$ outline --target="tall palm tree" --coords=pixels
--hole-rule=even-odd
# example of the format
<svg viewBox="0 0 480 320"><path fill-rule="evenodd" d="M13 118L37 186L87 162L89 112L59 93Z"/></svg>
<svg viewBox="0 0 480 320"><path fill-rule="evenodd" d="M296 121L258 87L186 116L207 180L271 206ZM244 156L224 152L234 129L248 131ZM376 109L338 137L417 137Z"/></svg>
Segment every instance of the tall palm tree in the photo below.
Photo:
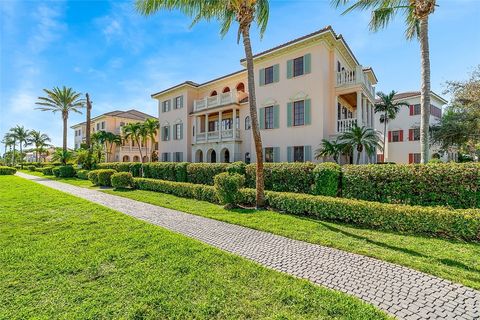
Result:
<svg viewBox="0 0 480 320"><path fill-rule="evenodd" d="M123 133L123 138L126 140L130 139L136 143L139 148L140 156L141 161L143 161L143 157L141 145L141 141L143 141L145 133L146 132L141 123L129 123L122 127Z"/></svg>
<svg viewBox="0 0 480 320"><path fill-rule="evenodd" d="M231 25L235 20L238 24L237 37L237 43L242 37L244 47L247 70L249 98L249 104L251 125L257 159L256 164L256 207L263 207L265 203L264 190L263 157L263 149L257 115L254 75L253 55L250 38L250 28L253 22L258 25L261 37L264 33L268 22L269 10L268 0L212 0L208 1L202 0L136 0L136 7L139 12L145 15L150 15L160 10L165 9L167 10L178 9L193 18L193 24L203 19L208 21L213 19L219 21L221 25L221 35L224 36L229 30Z"/></svg>
<svg viewBox="0 0 480 320"><path fill-rule="evenodd" d="M331 0L332 4L337 7L351 2L355 2L343 12L344 14L356 9L363 10L372 10L372 14L370 22L370 30L377 31L386 27L389 23L398 13L405 17L406 29L405 34L407 39L418 38L420 44L421 58L421 121L420 125L421 163L427 163L429 158L429 129L430 107L430 66L429 47L428 32L429 16L434 12L436 5L436 0L335 0Z"/></svg>
<svg viewBox="0 0 480 320"><path fill-rule="evenodd" d="M384 148L383 152L384 160L385 162L385 152L387 129L387 123L392 120L395 119L402 106L410 106L405 102L399 102L394 100L396 93L393 89L388 95L382 92L378 92L377 94L381 101L375 104L374 109L375 113L382 113L380 117L380 122L384 124L383 139L383 144Z"/></svg>
<svg viewBox="0 0 480 320"><path fill-rule="evenodd" d="M159 123L158 119L153 118L149 118L143 124L150 140L150 144L151 144L150 148L151 150L150 159L151 163L153 160L153 156L155 152L155 143L158 133L159 127Z"/></svg>
<svg viewBox="0 0 480 320"><path fill-rule="evenodd" d="M106 142L108 143L109 147L107 154L107 162L110 160L109 157L112 153L113 146L116 145L118 146L121 145L122 141L122 139L120 135L117 135L111 132L107 132L106 137Z"/></svg>
<svg viewBox="0 0 480 320"><path fill-rule="evenodd" d="M39 153L43 148L43 147L47 145L47 142L51 142L51 141L50 137L46 134L36 130L32 130L30 133L30 136L28 140L31 145L32 143L35 147L35 161L38 162L39 160Z"/></svg>
<svg viewBox="0 0 480 320"><path fill-rule="evenodd" d="M108 146L107 146L109 138L109 133L105 131L101 130L103 131L98 131L93 134L92 135L91 137L96 143L101 145L105 156L105 162L108 162Z"/></svg>
<svg viewBox="0 0 480 320"><path fill-rule="evenodd" d="M101 162L102 156L102 152L104 152L104 144L105 138L104 131L98 131L92 134L91 135L91 149L92 149L91 153L96 155L96 160L98 163ZM86 160L90 160L92 159L88 159Z"/></svg>
<svg viewBox="0 0 480 320"><path fill-rule="evenodd" d="M378 135L378 134L374 129L363 126L363 127L354 126L351 130L343 133L339 137L340 143L345 145L347 149L357 150L356 164L359 164L360 160L361 153L365 150L370 157L375 153L376 148L382 149L381 140Z"/></svg>
<svg viewBox="0 0 480 320"><path fill-rule="evenodd" d="M23 147L25 147L29 144L30 131L24 128L26 127L18 125L13 128L10 129L10 131L13 136L15 140L15 141L19 143L19 147L20 153L22 170L23 168Z"/></svg>
<svg viewBox="0 0 480 320"><path fill-rule="evenodd" d="M60 112L62 116L63 122L63 153L67 152L67 133L69 112L82 113L79 109L84 107L84 101L81 97L82 94L75 92L72 88L68 88L64 86L61 88L55 87L51 90L43 89L47 96L45 97L38 97L39 102L35 102L42 107L35 108L44 111L50 111L54 113Z"/></svg>
<svg viewBox="0 0 480 320"><path fill-rule="evenodd" d="M339 156L343 153L343 149L344 145L340 143L338 139L334 140L322 139L320 146L315 152L315 159L319 160L320 159L327 157L332 157L337 164L338 162Z"/></svg>

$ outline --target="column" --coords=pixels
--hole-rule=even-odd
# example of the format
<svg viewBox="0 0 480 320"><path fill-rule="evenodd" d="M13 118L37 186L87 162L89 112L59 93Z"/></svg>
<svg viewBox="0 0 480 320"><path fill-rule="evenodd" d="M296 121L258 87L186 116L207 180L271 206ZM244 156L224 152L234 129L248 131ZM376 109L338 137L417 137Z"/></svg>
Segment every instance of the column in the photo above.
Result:
<svg viewBox="0 0 480 320"><path fill-rule="evenodd" d="M371 111L371 125L373 129L375 126L375 122L374 124L375 118L374 114L375 116L374 104L370 103Z"/></svg>
<svg viewBox="0 0 480 320"><path fill-rule="evenodd" d="M339 132L338 123L338 97L339 96L335 95L334 100L334 109L333 116L334 132Z"/></svg>
<svg viewBox="0 0 480 320"><path fill-rule="evenodd" d="M218 131L219 137L220 142L222 138L222 113L224 112L220 111L219 112L219 133Z"/></svg>
<svg viewBox="0 0 480 320"><path fill-rule="evenodd" d="M358 91L357 94L357 116L356 114L357 122L357 126L361 127L362 125L363 114L362 113L362 95L361 91Z"/></svg>
<svg viewBox="0 0 480 320"><path fill-rule="evenodd" d="M233 126L232 124L233 131L233 135L232 136L234 141L236 137L236 128L237 130L236 126L237 124L236 120L237 110L235 107L232 112Z"/></svg>
<svg viewBox="0 0 480 320"><path fill-rule="evenodd" d="M208 141L208 113L206 113L205 116L205 141Z"/></svg>

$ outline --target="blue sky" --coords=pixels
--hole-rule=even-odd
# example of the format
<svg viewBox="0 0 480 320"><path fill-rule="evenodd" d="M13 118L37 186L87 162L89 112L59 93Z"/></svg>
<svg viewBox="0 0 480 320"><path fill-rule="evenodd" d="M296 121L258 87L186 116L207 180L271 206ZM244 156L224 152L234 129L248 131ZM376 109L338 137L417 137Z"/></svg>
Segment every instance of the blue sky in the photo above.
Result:
<svg viewBox="0 0 480 320"><path fill-rule="evenodd" d="M59 115L34 110L36 98L42 94L42 88L67 85L80 92L89 92L93 101L93 114L97 115L111 110L136 108L153 115L157 114L156 103L150 98L150 94L185 80L201 82L241 69L239 61L243 56L243 46L237 45L235 28L222 40L219 35L217 23L201 23L189 29L190 20L179 13L166 12L147 18L134 13L133 1L22 1L0 0L0 137L12 126L18 124L47 133L51 136L55 145L61 146L61 120ZM390 91L418 90L420 83L418 42L406 41L403 36L403 20L400 16L385 30L374 34L368 31L369 13L355 13L344 16L330 6L328 0L308 1L280 1L270 0L270 19L267 32L261 41L254 30L253 46L255 53L329 25L343 35L362 65L373 67L379 79L377 90ZM446 80L463 79L480 61L480 29L477 24L480 14L480 0L437 0L439 6L430 21L430 40L432 75L432 89L440 94ZM71 114L68 125L83 121L85 115ZM69 132L69 146L73 145L73 132Z"/></svg>

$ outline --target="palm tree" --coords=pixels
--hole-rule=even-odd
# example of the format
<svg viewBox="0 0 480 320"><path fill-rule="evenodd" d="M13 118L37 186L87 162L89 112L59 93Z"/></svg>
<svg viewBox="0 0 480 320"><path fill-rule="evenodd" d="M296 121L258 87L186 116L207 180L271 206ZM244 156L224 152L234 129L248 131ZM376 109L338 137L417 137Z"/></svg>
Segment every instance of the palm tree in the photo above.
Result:
<svg viewBox="0 0 480 320"><path fill-rule="evenodd" d="M382 149L381 143L381 139L379 138L378 134L374 129L363 126L364 127L359 127L355 125L351 130L343 133L339 137L339 142L344 145L345 145L347 149L356 150L357 152L356 164L359 164L360 160L361 153L365 150L370 157L375 153L376 148Z"/></svg>
<svg viewBox="0 0 480 320"><path fill-rule="evenodd" d="M345 14L356 9L363 10L372 10L372 14L370 22L370 30L375 31L386 27L389 23L397 14L401 14L405 17L406 25L406 29L405 34L407 39L418 38L420 43L421 59L421 120L420 127L421 163L427 163L429 156L429 129L430 107L430 66L429 49L428 30L429 16L434 12L436 5L436 0L353 0L356 2L342 13ZM336 7L350 3L352 0L331 0L332 4Z"/></svg>
<svg viewBox="0 0 480 320"><path fill-rule="evenodd" d="M144 138L146 132L141 123L129 123L122 127L123 133L123 138L126 140L130 139L134 141L137 145L139 147L140 157L141 161L143 161L143 157L142 153L141 142Z"/></svg>
<svg viewBox="0 0 480 320"><path fill-rule="evenodd" d="M141 14L150 15L162 9L170 10L177 9L194 18L193 24L203 19L208 21L213 19L219 21L221 25L221 35L223 36L229 31L231 24L235 21L238 23L237 38L238 43L242 37L244 47L247 70L249 97L249 104L251 125L257 159L256 164L256 208L263 207L265 203L264 188L263 159L263 149L257 115L254 76L253 56L250 38L250 28L253 22L258 25L261 37L264 33L268 22L269 10L268 0L209 0L211 1L199 0L136 0L136 8Z"/></svg>
<svg viewBox="0 0 480 320"><path fill-rule="evenodd" d="M63 150L63 148L56 148L54 153L52 156L52 160L55 161L59 161L65 164L74 158L74 153L71 151L67 149L68 150Z"/></svg>
<svg viewBox="0 0 480 320"><path fill-rule="evenodd" d="M28 140L31 145L32 143L35 147L35 161L38 162L39 160L39 153L43 148L43 147L47 145L47 142L50 142L51 140L48 135L40 132L40 131L33 130L30 132L30 136Z"/></svg>
<svg viewBox="0 0 480 320"><path fill-rule="evenodd" d="M338 163L338 159L341 154L343 153L344 145L339 142L338 139L334 140L322 139L320 147L315 151L315 159L319 160L320 159L327 157L332 157L336 163Z"/></svg>
<svg viewBox="0 0 480 320"><path fill-rule="evenodd" d="M149 118L143 124L150 140L151 146L150 162L154 161L153 160L153 156L155 151L155 142L157 137L159 126L159 122L158 120L153 118Z"/></svg>
<svg viewBox="0 0 480 320"><path fill-rule="evenodd" d="M107 153L107 163L109 160L109 155L113 154L112 153L113 146L116 145L118 146L121 145L122 141L122 139L120 135L117 135L111 132L107 132L106 139L106 141L109 145L109 149Z"/></svg>
<svg viewBox="0 0 480 320"><path fill-rule="evenodd" d="M38 102L35 103L43 107L35 108L44 111L52 111L53 113L60 112L62 116L63 122L63 152L67 152L67 133L69 112L81 113L79 109L84 107L84 102L81 98L81 93L75 92L72 88L68 88L63 85L63 88L55 87L51 90L43 89L47 96L45 97L38 97Z"/></svg>
<svg viewBox="0 0 480 320"><path fill-rule="evenodd" d="M18 125L15 127L10 129L10 131L13 136L15 141L19 143L20 155L22 162L21 160L21 164L23 170L23 147L26 147L28 144L30 134L29 130L25 129L24 126L20 126Z"/></svg>
<svg viewBox="0 0 480 320"><path fill-rule="evenodd" d="M3 138L2 143L3 143L5 148L4 154L3 158L4 156L5 162L6 160L7 149L8 147L11 152L12 149L12 145L14 147L16 143L14 136L10 133L6 133ZM9 160L11 160L11 164L13 167L13 158ZM15 153L14 151L13 155Z"/></svg>
<svg viewBox="0 0 480 320"><path fill-rule="evenodd" d="M108 145L107 147L109 137L109 133L105 131L101 130L103 131L98 131L93 134L92 133L91 139L93 140L98 144L100 144L105 155L105 162L108 162Z"/></svg>
<svg viewBox="0 0 480 320"><path fill-rule="evenodd" d="M382 92L378 92L377 94L380 99L380 102L376 103L374 107L375 113L382 113L380 117L380 122L384 124L383 138L383 142L384 150L383 149L384 160L385 162L385 152L387 128L387 123L391 120L395 119L397 114L402 106L409 106L408 103L395 101L394 100L396 93L393 89L389 94L385 94Z"/></svg>

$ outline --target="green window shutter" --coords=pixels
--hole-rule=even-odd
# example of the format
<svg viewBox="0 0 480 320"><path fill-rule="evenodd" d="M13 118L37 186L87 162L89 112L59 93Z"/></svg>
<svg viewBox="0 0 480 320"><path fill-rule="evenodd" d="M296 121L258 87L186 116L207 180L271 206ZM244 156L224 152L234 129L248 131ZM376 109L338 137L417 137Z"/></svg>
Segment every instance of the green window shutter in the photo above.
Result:
<svg viewBox="0 0 480 320"><path fill-rule="evenodd" d="M287 79L291 79L293 75L293 60L288 60L287 63Z"/></svg>
<svg viewBox="0 0 480 320"><path fill-rule="evenodd" d="M263 162L265 162L265 159L266 149L264 146L262 154L263 156Z"/></svg>
<svg viewBox="0 0 480 320"><path fill-rule="evenodd" d="M274 127L275 129L279 128L279 105L275 105L273 106L274 118Z"/></svg>
<svg viewBox="0 0 480 320"><path fill-rule="evenodd" d="M265 73L263 68L259 70L259 84L260 86L264 86L265 84Z"/></svg>
<svg viewBox="0 0 480 320"><path fill-rule="evenodd" d="M170 140L170 136L171 128L169 125L167 128L167 139L165 140L169 141Z"/></svg>
<svg viewBox="0 0 480 320"><path fill-rule="evenodd" d="M280 147L274 147L273 150L273 154L274 162L280 162Z"/></svg>
<svg viewBox="0 0 480 320"><path fill-rule="evenodd" d="M180 152L179 155L179 162L183 162L183 152Z"/></svg>
<svg viewBox="0 0 480 320"><path fill-rule="evenodd" d="M293 109L293 104L294 103L290 102L288 103L287 104L287 127L292 127L293 121L292 123Z"/></svg>
<svg viewBox="0 0 480 320"><path fill-rule="evenodd" d="M293 162L293 147L289 146L288 148L287 146L287 161L289 162Z"/></svg>
<svg viewBox="0 0 480 320"><path fill-rule="evenodd" d="M304 146L304 159L305 163L307 161L311 161L312 159L312 153L311 146Z"/></svg>
<svg viewBox="0 0 480 320"><path fill-rule="evenodd" d="M260 111L259 118L259 123L260 129L264 129L264 124L265 126L264 119L264 108L260 108L259 111Z"/></svg>
<svg viewBox="0 0 480 320"><path fill-rule="evenodd" d="M279 82L279 64L275 64L273 67L273 82Z"/></svg>
<svg viewBox="0 0 480 320"><path fill-rule="evenodd" d="M181 123L180 126L180 134L179 139L182 140L183 138L183 123Z"/></svg>
<svg viewBox="0 0 480 320"><path fill-rule="evenodd" d="M306 125L310 125L311 123L311 101L310 99L306 99L304 103L304 124Z"/></svg>
<svg viewBox="0 0 480 320"><path fill-rule="evenodd" d="M161 140L164 141L165 141L164 130L162 126L161 131Z"/></svg>
<svg viewBox="0 0 480 320"><path fill-rule="evenodd" d="M184 95L180 96L180 107L178 108L183 108L183 96Z"/></svg>
<svg viewBox="0 0 480 320"><path fill-rule="evenodd" d="M304 56L304 74L309 74L311 71L311 54L309 53Z"/></svg>

